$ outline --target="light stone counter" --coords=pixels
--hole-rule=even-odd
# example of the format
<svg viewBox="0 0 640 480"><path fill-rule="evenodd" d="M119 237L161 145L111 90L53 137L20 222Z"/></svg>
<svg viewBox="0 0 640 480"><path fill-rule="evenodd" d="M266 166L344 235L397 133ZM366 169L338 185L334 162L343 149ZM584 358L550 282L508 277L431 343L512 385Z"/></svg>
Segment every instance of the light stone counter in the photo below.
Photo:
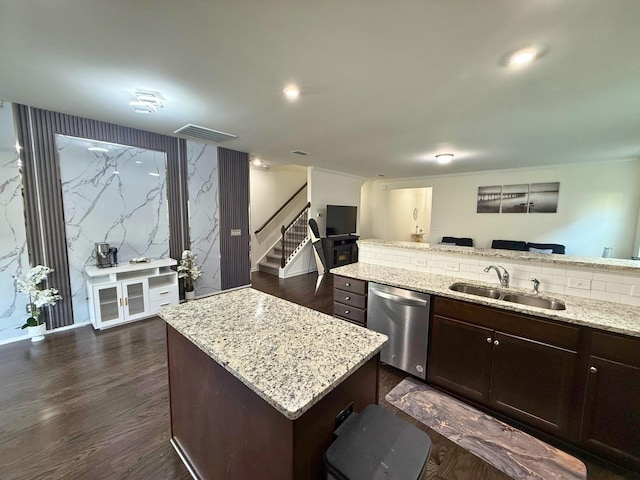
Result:
<svg viewBox="0 0 640 480"><path fill-rule="evenodd" d="M286 417L295 421L335 387L380 351L387 340L386 336L250 288L245 288L162 309L158 313L166 322Z"/></svg>
<svg viewBox="0 0 640 480"><path fill-rule="evenodd" d="M613 271L640 273L640 260L576 256L555 254L545 254L499 249L484 249L451 245L434 244L400 241L394 241L375 239L362 239L358 241L359 247L391 247L424 252L443 253L481 257L489 257L515 261L532 261L554 265L580 267Z"/></svg>
<svg viewBox="0 0 640 480"><path fill-rule="evenodd" d="M540 294L541 297L561 299L566 305L566 310L550 310L468 294L452 291L449 286L457 282L461 282L488 287L504 291L492 284L453 278L449 276L431 274L412 271L399 268L360 263L356 263L331 269L334 274L418 291L508 310L623 334L640 337L640 307L624 305L602 301L565 295L552 295ZM510 288L508 292L517 292L531 294L530 290Z"/></svg>

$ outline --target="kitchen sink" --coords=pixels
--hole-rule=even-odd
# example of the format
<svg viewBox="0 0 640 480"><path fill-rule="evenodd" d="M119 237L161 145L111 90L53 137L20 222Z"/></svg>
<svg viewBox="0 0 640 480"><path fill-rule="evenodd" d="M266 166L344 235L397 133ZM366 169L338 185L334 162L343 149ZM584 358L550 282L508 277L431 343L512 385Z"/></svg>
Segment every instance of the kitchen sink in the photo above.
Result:
<svg viewBox="0 0 640 480"><path fill-rule="evenodd" d="M522 304L535 307L556 310L565 310L566 308L565 304L558 300L522 294L507 294L502 297L502 300L510 302Z"/></svg>
<svg viewBox="0 0 640 480"><path fill-rule="evenodd" d="M541 297L536 295L532 295L513 293L506 293L490 287L486 287L462 283L454 283L449 288L450 290L462 293L479 296L540 308L555 310L566 310L566 305L561 301L556 299Z"/></svg>
<svg viewBox="0 0 640 480"><path fill-rule="evenodd" d="M474 295L486 297L495 299L499 299L501 295L499 291L491 288L471 285L462 283L456 283L448 287L452 290L458 292Z"/></svg>

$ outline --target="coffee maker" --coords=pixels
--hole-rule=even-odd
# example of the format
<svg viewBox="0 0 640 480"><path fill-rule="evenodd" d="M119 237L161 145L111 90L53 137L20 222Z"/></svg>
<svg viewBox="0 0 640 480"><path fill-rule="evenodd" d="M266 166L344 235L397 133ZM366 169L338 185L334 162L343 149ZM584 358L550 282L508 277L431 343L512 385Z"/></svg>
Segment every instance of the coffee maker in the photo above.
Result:
<svg viewBox="0 0 640 480"><path fill-rule="evenodd" d="M100 268L112 267L118 265L117 254L117 248L110 247L108 243L95 243L96 253L96 266Z"/></svg>

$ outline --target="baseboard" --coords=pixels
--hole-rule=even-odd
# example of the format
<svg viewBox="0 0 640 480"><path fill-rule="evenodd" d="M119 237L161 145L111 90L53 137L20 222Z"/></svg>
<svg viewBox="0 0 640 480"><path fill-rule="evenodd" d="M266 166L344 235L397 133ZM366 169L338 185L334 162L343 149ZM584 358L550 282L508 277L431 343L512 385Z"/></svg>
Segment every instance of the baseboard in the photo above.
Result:
<svg viewBox="0 0 640 480"><path fill-rule="evenodd" d="M45 335L53 334L55 333L73 329L83 327L92 324L89 322L81 322L83 323L74 324L61 327L46 331ZM29 335L23 335L25 336L14 337L0 341L0 346L21 341L30 339Z"/></svg>
<svg viewBox="0 0 640 480"><path fill-rule="evenodd" d="M172 437L170 441L175 450L191 476L195 480L200 480L200 477L198 476L188 460L182 450L176 438Z"/></svg>

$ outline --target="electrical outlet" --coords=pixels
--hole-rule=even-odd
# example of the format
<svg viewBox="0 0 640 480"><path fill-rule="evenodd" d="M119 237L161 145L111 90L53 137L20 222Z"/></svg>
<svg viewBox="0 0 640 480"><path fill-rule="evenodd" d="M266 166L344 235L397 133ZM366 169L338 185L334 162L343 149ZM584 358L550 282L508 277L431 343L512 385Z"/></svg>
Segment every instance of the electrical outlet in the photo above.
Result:
<svg viewBox="0 0 640 480"><path fill-rule="evenodd" d="M426 266L427 262L426 259L422 258L413 258L412 261L413 265L420 266Z"/></svg>
<svg viewBox="0 0 640 480"><path fill-rule="evenodd" d="M568 278L567 285L572 288L589 290L591 287L591 280L580 278Z"/></svg>
<svg viewBox="0 0 640 480"><path fill-rule="evenodd" d="M455 271L459 271L459 264L454 262L445 262L445 270Z"/></svg>
<svg viewBox="0 0 640 480"><path fill-rule="evenodd" d="M353 413L353 402L352 402L336 416L336 428L340 426L349 416L349 415Z"/></svg>

